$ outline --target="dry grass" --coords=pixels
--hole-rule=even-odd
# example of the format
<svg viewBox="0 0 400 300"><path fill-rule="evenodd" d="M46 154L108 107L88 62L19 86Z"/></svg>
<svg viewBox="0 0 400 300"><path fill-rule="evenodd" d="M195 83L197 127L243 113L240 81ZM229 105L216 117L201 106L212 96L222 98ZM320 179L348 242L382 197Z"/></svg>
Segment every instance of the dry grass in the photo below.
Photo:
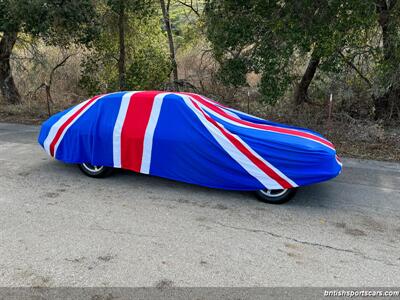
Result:
<svg viewBox="0 0 400 300"><path fill-rule="evenodd" d="M23 101L23 103L18 105L13 105L2 103L0 100L0 122L6 122L28 124L40 124L49 117L47 105L44 101L30 102L32 101ZM72 102L68 101L61 101L63 102L58 102L54 105L51 106L51 114L64 110L72 105Z"/></svg>
<svg viewBox="0 0 400 300"><path fill-rule="evenodd" d="M12 62L13 74L21 94L25 99L33 97L35 90L44 82L49 82L51 70L67 57L66 62L55 71L52 85L53 97L55 101L57 100L61 101L67 97L74 97L81 96L83 92L79 87L79 83L81 72L81 62L86 52L84 48L71 47L67 49L44 45L42 43L31 45L20 44L17 48L13 57ZM44 93L37 96L43 97Z"/></svg>
<svg viewBox="0 0 400 300"><path fill-rule="evenodd" d="M67 49L63 49L51 46L46 46L40 42L36 43L25 42L22 38L17 45L15 53L12 59L12 63L13 75L22 98L22 103L19 105L10 105L3 102L0 95L0 120L6 122L15 122L29 124L39 124L49 117L48 110L46 93L44 87L38 88L45 83L49 84L51 71L65 58L68 57L65 63L56 70L52 79L51 90L51 97L53 102L50 105L51 114L64 110L72 105L81 101L87 97L79 86L80 75L81 71L81 61L85 54L85 49L71 47Z"/></svg>
<svg viewBox="0 0 400 300"><path fill-rule="evenodd" d="M300 107L294 109L289 100L279 102L274 106L265 105L253 98L249 103L245 101L230 102L238 109L272 121L308 128L321 133L333 142L340 156L389 161L400 161L400 127L395 124L390 124L385 126L372 120L361 120L355 119L343 112L338 112L334 110L330 120L328 120L328 107L326 106L304 104Z"/></svg>

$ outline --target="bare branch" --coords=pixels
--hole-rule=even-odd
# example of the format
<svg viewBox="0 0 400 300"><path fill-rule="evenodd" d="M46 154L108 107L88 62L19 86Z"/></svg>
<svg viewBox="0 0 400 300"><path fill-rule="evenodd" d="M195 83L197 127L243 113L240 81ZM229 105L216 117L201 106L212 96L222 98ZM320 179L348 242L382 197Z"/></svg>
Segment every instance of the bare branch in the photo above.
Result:
<svg viewBox="0 0 400 300"><path fill-rule="evenodd" d="M49 80L49 85L51 86L54 74L56 70L64 65L66 65L65 64L69 58L75 55L75 53L71 54L70 54L64 57L57 65L53 67L50 73Z"/></svg>
<svg viewBox="0 0 400 300"><path fill-rule="evenodd" d="M48 110L48 114L50 117L51 113L51 105L49 105L54 103L54 102L52 98L51 91L52 83L54 74L57 69L65 65L69 58L75 55L76 55L76 53L72 53L67 55L58 63L53 67L50 73L48 82L45 81L36 88L33 92L33 97L36 101L36 95L39 90L43 88L45 89L46 95L46 101Z"/></svg>
<svg viewBox="0 0 400 300"><path fill-rule="evenodd" d="M184 2L186 1L182 1L178 0L177 2L186 7L190 8L191 11L195 13L199 18L200 16L200 14L198 9L193 6L193 1L191 0L190 3L191 4Z"/></svg>
<svg viewBox="0 0 400 300"><path fill-rule="evenodd" d="M46 83L43 83L39 86L32 92L33 94L34 99L36 100L36 95L38 91L42 88L46 86Z"/></svg>
<svg viewBox="0 0 400 300"><path fill-rule="evenodd" d="M346 58L344 54L340 51L338 51L339 54L346 63L348 65L365 81L370 88L372 87L372 84L370 80L364 75L362 73L354 64L354 63Z"/></svg>

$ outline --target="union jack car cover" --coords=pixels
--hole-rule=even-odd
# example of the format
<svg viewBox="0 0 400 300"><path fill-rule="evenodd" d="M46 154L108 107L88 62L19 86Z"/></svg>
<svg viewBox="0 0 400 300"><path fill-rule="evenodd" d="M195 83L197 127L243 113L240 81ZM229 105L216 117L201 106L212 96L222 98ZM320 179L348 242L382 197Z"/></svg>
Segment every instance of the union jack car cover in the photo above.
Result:
<svg viewBox="0 0 400 300"><path fill-rule="evenodd" d="M235 190L286 189L315 183L331 179L341 172L341 164L333 145L319 134L306 129L279 124L264 120L224 106L198 94L169 92L147 91L144 92L120 92L97 96L53 116L43 123L38 140L47 153L58 160L68 163L89 163L93 165L121 168L208 187Z"/></svg>

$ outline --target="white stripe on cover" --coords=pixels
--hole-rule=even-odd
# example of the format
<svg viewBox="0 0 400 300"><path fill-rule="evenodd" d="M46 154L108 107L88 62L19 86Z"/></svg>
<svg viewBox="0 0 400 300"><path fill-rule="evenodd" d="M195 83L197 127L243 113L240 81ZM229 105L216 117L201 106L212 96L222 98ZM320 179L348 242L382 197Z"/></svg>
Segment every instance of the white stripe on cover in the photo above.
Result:
<svg viewBox="0 0 400 300"><path fill-rule="evenodd" d="M294 134L289 133L277 132L276 131L265 128L258 128L243 124L234 120L229 119L222 115L218 112L211 109L198 101L196 101L196 99L191 97L202 109L212 114L213 114L224 121L231 124L245 128L247 128L261 131L265 131L274 133L278 134L287 135L299 138L305 139L318 143L335 151L335 149L330 146L323 143L317 140L310 138L302 136L298 136ZM304 132L296 129L290 128L286 128L295 132L303 133L307 133L311 135L313 135L312 133ZM262 124L257 124L257 125L274 127L274 125ZM321 138L322 140L322 137L318 137Z"/></svg>
<svg viewBox="0 0 400 300"><path fill-rule="evenodd" d="M44 142L44 148L46 152L50 155L50 145L57 133L60 127L77 111L89 101L90 100L87 100L79 104L74 107L60 118L57 122L54 123L49 132Z"/></svg>
<svg viewBox="0 0 400 300"><path fill-rule="evenodd" d="M230 142L228 138L223 135L222 132L206 119L202 113L194 106L189 97L184 95L180 95L188 106L197 116L206 128L226 152L238 163L251 175L261 183L265 188L270 189L282 189L283 187L276 181L270 177L262 170L256 165L244 154L240 151ZM239 141L243 144L245 142ZM223 126L220 124L221 128Z"/></svg>
<svg viewBox="0 0 400 300"><path fill-rule="evenodd" d="M55 145L54 150L54 157L56 157L57 150L59 145L63 139L64 136L68 130L83 114L94 105L97 101L107 95L104 95L97 98L97 99L92 102L79 113L68 125L63 131L60 137Z"/></svg>
<svg viewBox="0 0 400 300"><path fill-rule="evenodd" d="M246 148L255 156L271 169L286 181L292 185L293 187L297 187L298 185L278 169L271 164L267 161L265 160L256 152L243 141L240 137L236 135L231 133L236 139L240 141L242 145ZM204 100L219 107L228 114L240 119L240 117L236 114L231 111L233 111L256 119L263 120L263 119L247 114L237 110L225 107L221 105L217 102L211 100L203 96L199 95L198 96L200 97ZM207 107L198 102L195 102L205 110L209 109ZM242 124L243 127L253 128L248 126ZM212 113L214 113L215 112L211 110L207 110ZM223 127L222 123L220 125ZM223 116L220 117L224 118ZM194 100L193 98L191 97Z"/></svg>
<svg viewBox="0 0 400 300"><path fill-rule="evenodd" d="M158 121L164 97L170 93L163 93L155 96L153 103L152 108L147 127L146 128L144 139L142 159L140 172L144 174L149 174L150 169L153 141L154 132Z"/></svg>
<svg viewBox="0 0 400 300"><path fill-rule="evenodd" d="M338 156L339 155L335 155L335 158L336 162L341 166L339 167L343 167L343 165Z"/></svg>
<svg viewBox="0 0 400 300"><path fill-rule="evenodd" d="M241 119L235 112L241 113L243 112L237 111L236 111L223 105L222 105L219 103L203 96L201 95L195 94L198 96L209 103L213 105L217 106L225 112L230 115L239 119Z"/></svg>
<svg viewBox="0 0 400 300"><path fill-rule="evenodd" d="M236 139L240 141L242 145L246 148L255 156L271 169L276 173L282 178L286 181L292 185L292 187L298 187L298 185L273 165L263 158L247 144L238 136L234 134L231 133Z"/></svg>
<svg viewBox="0 0 400 300"><path fill-rule="evenodd" d="M120 107L116 122L114 127L113 134L113 159L114 167L117 168L121 168L121 135L122 129L127 112L131 97L138 92L128 92L123 95L121 101Z"/></svg>

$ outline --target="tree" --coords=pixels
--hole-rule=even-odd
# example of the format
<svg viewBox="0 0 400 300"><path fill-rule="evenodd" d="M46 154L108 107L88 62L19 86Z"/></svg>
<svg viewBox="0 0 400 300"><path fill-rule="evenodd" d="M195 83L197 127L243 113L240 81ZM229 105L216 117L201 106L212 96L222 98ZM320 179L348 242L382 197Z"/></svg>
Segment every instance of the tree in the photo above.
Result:
<svg viewBox="0 0 400 300"><path fill-rule="evenodd" d="M108 12L112 14L111 19L115 16L117 20L118 36L119 53L118 62L119 84L119 90L126 90L126 36L125 30L127 25L127 16L129 13L144 14L148 14L151 10L152 0L107 0L105 4L108 9ZM100 3L101 6L101 0Z"/></svg>
<svg viewBox="0 0 400 300"><path fill-rule="evenodd" d="M137 90L157 88L160 83L167 80L171 67L168 57L168 51L160 23L161 16L159 10L155 9L155 2L147 2L135 0L124 1L124 12L123 33L121 34L120 0L109 0L100 2L97 9L102 21L102 27L92 44L91 50L84 60L81 82L82 87L90 94L129 89Z"/></svg>
<svg viewBox="0 0 400 300"><path fill-rule="evenodd" d="M15 104L20 102L20 95L14 81L12 74L10 62L10 58L12 53L12 50L16 42L17 38L17 32L5 32L2 37L0 41L0 87L2 95L6 101L10 103Z"/></svg>
<svg viewBox="0 0 400 300"><path fill-rule="evenodd" d="M332 0L272 1L254 0L250 1L218 0L210 0L206 7L206 20L207 34L213 46L215 56L220 63L223 74L235 74L234 70L228 72L224 66L240 66L242 72L255 72L261 74L260 90L267 101L273 102L285 93L288 88L294 81L298 81L294 94L295 103L299 104L308 100L308 89L318 69L322 67L331 68L337 63L337 58L340 58L339 51L350 47L361 31L370 26L374 8L369 1L357 0ZM308 59L303 75L298 79L295 66ZM244 78L241 74L241 83L245 84ZM235 60L241 63L228 63Z"/></svg>
<svg viewBox="0 0 400 300"><path fill-rule="evenodd" d="M119 0L118 20L119 42L119 58L118 62L119 76L119 86L120 90L124 90L126 85L126 66L125 59L126 61L125 44L125 1L123 0Z"/></svg>
<svg viewBox="0 0 400 300"><path fill-rule="evenodd" d="M166 4L164 0L159 0L163 16L163 20L166 32L167 32L171 63L172 69L173 79L175 82L178 81L178 72L176 60L174 41L171 27L170 16L170 0L167 0Z"/></svg>
<svg viewBox="0 0 400 300"><path fill-rule="evenodd" d="M318 55L312 53L309 61L305 71L300 81L297 85L294 94L294 100L296 104L301 104L307 101L308 99L308 89L314 77L321 59Z"/></svg>
<svg viewBox="0 0 400 300"><path fill-rule="evenodd" d="M93 20L96 20L93 4L91 0L66 0L62 1L56 0L39 0L33 1L11 0L4 0L0 2L0 31L2 35L0 42L0 89L5 100L9 103L19 103L21 100L13 78L10 62L10 58L19 33L29 34L35 37L43 38L48 43L58 44L79 43L85 43L89 42L95 31L95 24Z"/></svg>
<svg viewBox="0 0 400 300"><path fill-rule="evenodd" d="M375 0L377 20L380 27L382 36L382 55L380 68L381 74L381 79L379 83L383 88L384 92L373 96L375 104L375 117L380 120L386 116L392 117L395 113L400 118L400 86L399 82L400 72L400 37L399 33L400 29L400 1L394 0Z"/></svg>

